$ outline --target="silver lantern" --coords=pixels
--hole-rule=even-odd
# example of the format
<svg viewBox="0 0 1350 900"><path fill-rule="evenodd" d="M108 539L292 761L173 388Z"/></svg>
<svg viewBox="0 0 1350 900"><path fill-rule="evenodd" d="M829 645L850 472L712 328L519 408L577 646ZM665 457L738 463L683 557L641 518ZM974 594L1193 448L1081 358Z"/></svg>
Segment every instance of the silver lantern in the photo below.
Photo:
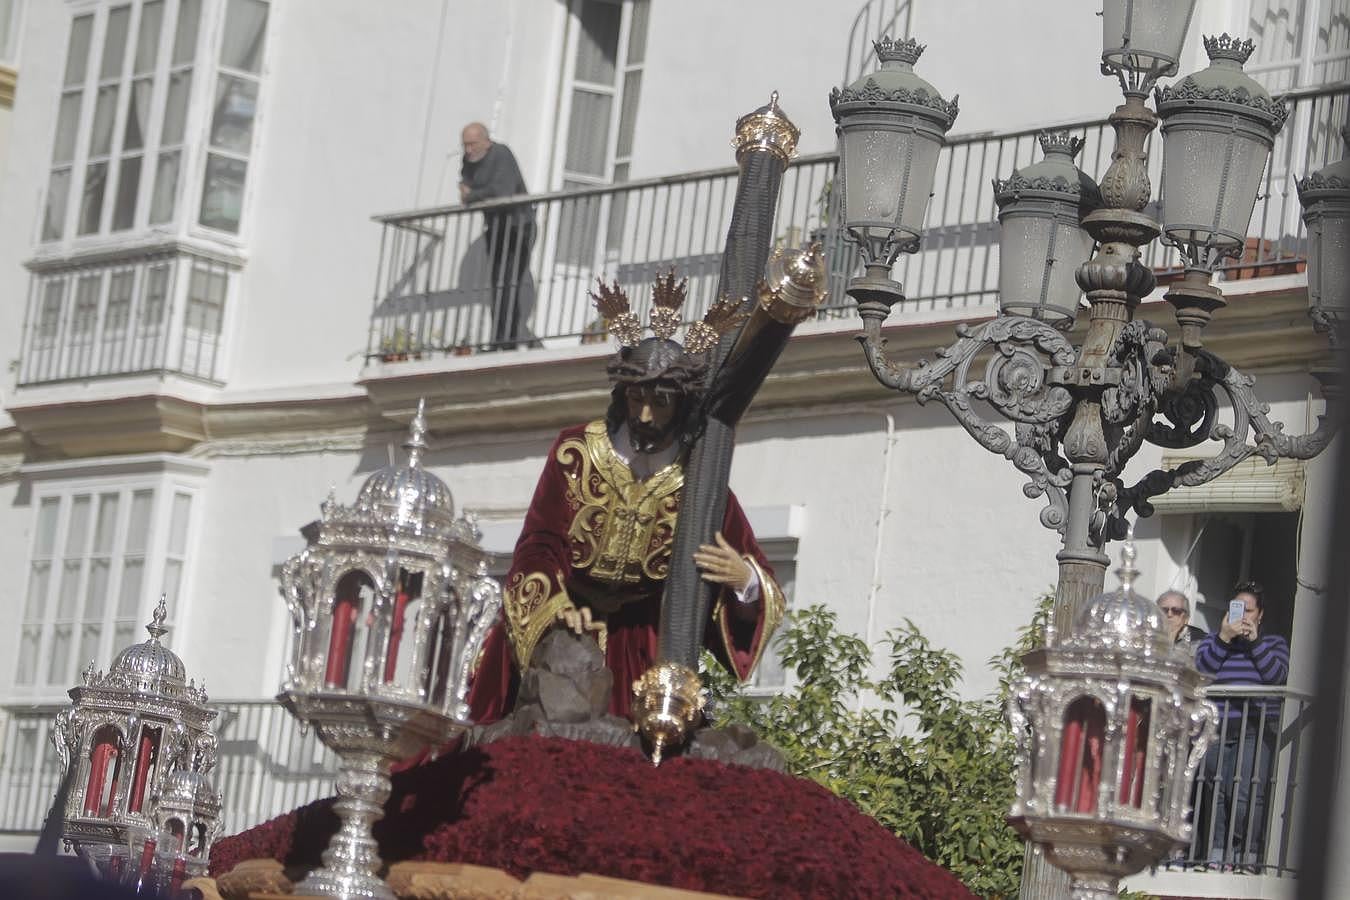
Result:
<svg viewBox="0 0 1350 900"><path fill-rule="evenodd" d="M426 426L421 403L411 425L406 465L390 465L369 476L351 507L325 501L316 541L282 567L282 588L293 622L293 650L278 700L310 726L341 761L335 809L343 823L323 855L323 864L295 889L299 894L349 898L394 898L394 894L376 875L382 863L370 827L382 817L392 763L448 742L468 726L467 688L472 665L502 600L499 585L488 576L476 526L467 518L455 519L452 495L443 481L421 467Z"/></svg>
<svg viewBox="0 0 1350 900"><path fill-rule="evenodd" d="M1048 860L1071 876L1075 898L1115 898L1119 879L1139 871L1190 841L1190 791L1193 777L1213 736L1219 713L1202 694L1209 679L1194 668L1189 645L1172 643L1155 604L1133 590L1135 550L1131 541L1123 549L1119 588L1095 597L1084 606L1068 634L1047 633L1047 646L1024 655L1025 674L1015 685L1007 707L1017 742L1017 794L1008 821L1025 837L1041 846Z"/></svg>
<svg viewBox="0 0 1350 900"><path fill-rule="evenodd" d="M183 661L162 643L167 615L166 599L162 596L147 628L149 639L120 651L106 674L95 670L92 660L80 684L69 691L73 705L57 714L51 736L62 765L66 790L62 827L63 837L76 851L93 862L105 876L119 881L137 861L128 857L137 843L151 854L182 856L192 874L204 874L212 841L217 833L221 800L206 774L216 762L216 739L210 728L217 711L208 708L206 690L187 679ZM190 780L197 800L189 810L161 803L177 797L175 785Z"/></svg>

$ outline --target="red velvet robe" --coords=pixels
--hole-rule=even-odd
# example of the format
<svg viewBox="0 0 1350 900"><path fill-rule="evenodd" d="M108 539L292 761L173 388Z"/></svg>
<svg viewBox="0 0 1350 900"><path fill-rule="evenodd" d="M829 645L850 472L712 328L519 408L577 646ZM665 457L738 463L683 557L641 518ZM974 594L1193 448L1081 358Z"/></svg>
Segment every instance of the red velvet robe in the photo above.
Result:
<svg viewBox="0 0 1350 900"><path fill-rule="evenodd" d="M519 670L525 665L542 635L556 623L559 610L589 605L594 621L605 622L603 643L608 667L615 674L609 712L625 717L629 712L633 681L657 661L660 611L683 481L683 466L678 460L640 483L615 452L602 420L563 430L551 448L528 512L505 584L503 614L489 634L470 691L471 714L477 723L497 720L513 707ZM760 601L740 610L732 591L724 589L712 608L704 642L727 668L743 680L749 677L784 610L785 601L737 499L731 494L721 530L725 537L755 568L760 579Z"/></svg>

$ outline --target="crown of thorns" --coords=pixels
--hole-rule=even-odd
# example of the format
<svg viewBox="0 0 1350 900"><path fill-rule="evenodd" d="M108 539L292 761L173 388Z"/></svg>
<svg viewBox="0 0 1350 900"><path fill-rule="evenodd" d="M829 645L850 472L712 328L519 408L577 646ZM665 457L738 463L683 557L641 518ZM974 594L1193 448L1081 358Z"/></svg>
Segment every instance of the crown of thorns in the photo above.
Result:
<svg viewBox="0 0 1350 900"><path fill-rule="evenodd" d="M607 331L615 336L623 348L634 348L641 342L643 329L636 315L632 312L627 294L617 282L608 285L601 279L597 279L597 290L590 293L593 303L604 320ZM673 268L667 273L656 277L653 285L652 308L648 320L648 326L653 335L662 340L671 341L681 322L680 311L687 297L688 277L677 282ZM715 301L700 321L691 324L686 332L683 348L686 353L695 355L708 353L718 342L721 336L744 321L746 314L739 309L740 304L724 296Z"/></svg>

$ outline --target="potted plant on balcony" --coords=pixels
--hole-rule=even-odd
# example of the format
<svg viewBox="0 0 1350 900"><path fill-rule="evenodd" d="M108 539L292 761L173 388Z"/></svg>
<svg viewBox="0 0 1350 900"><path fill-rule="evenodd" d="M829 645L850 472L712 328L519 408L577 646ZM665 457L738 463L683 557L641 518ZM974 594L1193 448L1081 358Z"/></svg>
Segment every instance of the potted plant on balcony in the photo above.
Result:
<svg viewBox="0 0 1350 900"><path fill-rule="evenodd" d="M405 361L410 358L421 359L421 352L420 345L415 346L411 333L402 328L396 328L392 334L381 341L381 358L383 362Z"/></svg>

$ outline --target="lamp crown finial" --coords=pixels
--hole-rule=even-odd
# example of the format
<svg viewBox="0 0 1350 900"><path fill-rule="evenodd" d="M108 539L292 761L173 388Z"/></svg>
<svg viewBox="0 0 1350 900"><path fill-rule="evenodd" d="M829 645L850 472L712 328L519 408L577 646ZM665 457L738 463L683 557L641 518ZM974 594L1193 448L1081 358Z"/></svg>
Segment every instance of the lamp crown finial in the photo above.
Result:
<svg viewBox="0 0 1350 900"><path fill-rule="evenodd" d="M879 40L873 42L874 49L880 62L898 61L912 66L921 57L927 45L919 44L915 38L893 39L889 36L884 36Z"/></svg>
<svg viewBox="0 0 1350 900"><path fill-rule="evenodd" d="M1085 143L1083 138L1071 135L1070 131L1066 129L1053 131L1043 131L1038 134L1038 140L1043 151L1047 156L1054 154L1063 154L1072 159L1077 155Z"/></svg>
<svg viewBox="0 0 1350 900"><path fill-rule="evenodd" d="M409 438L402 446L408 451L409 457L408 464L410 468L416 468L420 466L422 456L427 447L425 440L426 425L425 410L425 398L419 398L417 410L411 422Z"/></svg>
<svg viewBox="0 0 1350 900"><path fill-rule="evenodd" d="M152 639L158 642L161 637L168 632L165 622L167 618L167 595L163 592L153 612L151 623L145 626Z"/></svg>
<svg viewBox="0 0 1350 900"><path fill-rule="evenodd" d="M1218 36L1204 36L1203 41L1207 53L1211 61L1216 61L1222 59L1233 60L1241 64L1245 64L1254 51L1255 45L1251 39L1241 40L1225 32Z"/></svg>

